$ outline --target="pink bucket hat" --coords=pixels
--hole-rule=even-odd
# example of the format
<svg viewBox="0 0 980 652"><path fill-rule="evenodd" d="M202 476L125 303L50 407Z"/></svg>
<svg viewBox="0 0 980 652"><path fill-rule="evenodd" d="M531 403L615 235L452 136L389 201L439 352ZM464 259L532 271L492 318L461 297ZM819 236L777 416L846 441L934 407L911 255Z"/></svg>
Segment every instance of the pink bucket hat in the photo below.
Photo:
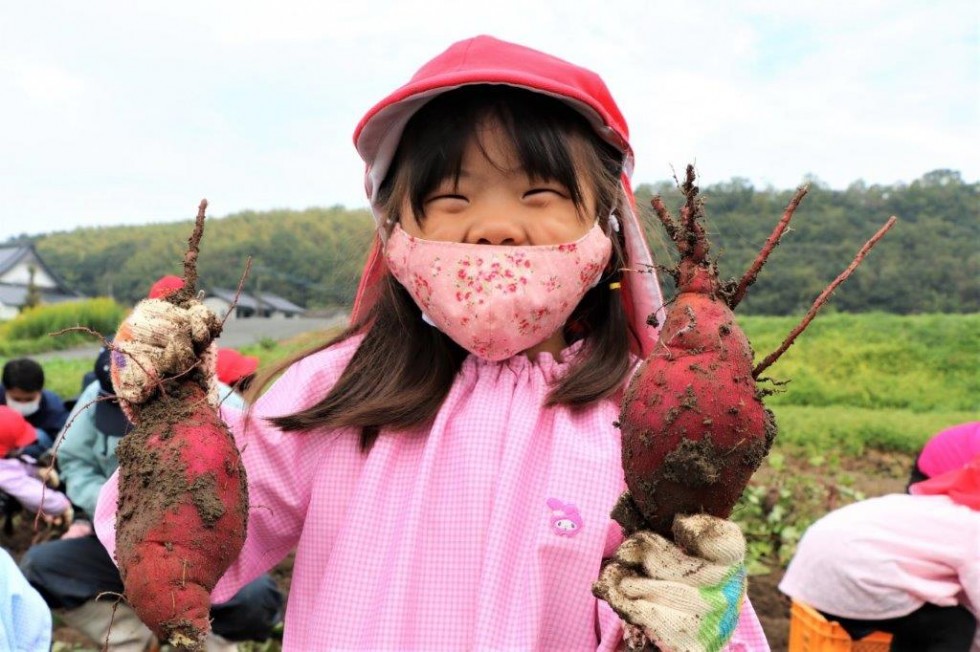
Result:
<svg viewBox="0 0 980 652"><path fill-rule="evenodd" d="M647 324L648 316L656 312L658 324L664 321L662 296L651 256L635 213L635 201L628 181L633 168L633 153L629 143L626 122L603 81L593 72L542 52L487 36L478 36L454 44L420 68L410 80L368 111L355 130L354 143L366 165L365 187L379 230L385 218L376 202L378 189L387 173L406 123L424 104L439 94L467 85L482 84L500 84L518 87L548 95L566 103L583 115L599 136L623 152L622 188L630 203L629 214L621 217L629 260L633 271L623 276L621 293L629 322L640 341L633 353L644 356L652 350L659 330ZM358 290L352 315L354 323L364 317L374 302L376 285L386 272L380 237L376 236Z"/></svg>
<svg viewBox="0 0 980 652"><path fill-rule="evenodd" d="M964 466L980 454L980 420L957 425L943 430L933 436L926 444L920 454L917 463L919 470L928 477L935 477Z"/></svg>
<svg viewBox="0 0 980 652"><path fill-rule="evenodd" d="M956 468L945 472L924 481L914 484L910 488L910 492L915 495L945 495L955 502L980 512L980 454Z"/></svg>

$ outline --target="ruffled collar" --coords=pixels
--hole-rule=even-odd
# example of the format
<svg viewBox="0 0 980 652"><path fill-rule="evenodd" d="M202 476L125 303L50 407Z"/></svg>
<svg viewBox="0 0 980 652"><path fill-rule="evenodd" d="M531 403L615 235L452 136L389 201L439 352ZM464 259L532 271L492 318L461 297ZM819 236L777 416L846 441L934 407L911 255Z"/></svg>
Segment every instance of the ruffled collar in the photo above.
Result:
<svg viewBox="0 0 980 652"><path fill-rule="evenodd" d="M578 340L562 349L557 355L547 352L538 353L533 360L523 352L501 361L492 361L481 358L471 353L464 360L462 368L464 372L469 370L481 373L508 370L518 375L541 373L549 380L553 380L565 373L572 363L582 352L584 345L584 340Z"/></svg>

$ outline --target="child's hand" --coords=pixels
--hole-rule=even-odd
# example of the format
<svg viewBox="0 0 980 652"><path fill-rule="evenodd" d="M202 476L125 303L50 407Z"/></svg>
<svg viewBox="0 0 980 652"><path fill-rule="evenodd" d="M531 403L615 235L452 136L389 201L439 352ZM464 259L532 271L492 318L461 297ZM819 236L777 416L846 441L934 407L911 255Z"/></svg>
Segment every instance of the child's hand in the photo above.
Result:
<svg viewBox="0 0 980 652"><path fill-rule="evenodd" d="M51 466L38 468L37 474L44 484L51 488L57 488L60 484L60 478L58 472Z"/></svg>
<svg viewBox="0 0 980 652"><path fill-rule="evenodd" d="M47 525L58 527L68 527L72 522L74 514L73 507L70 504L62 513L55 515L46 514L42 512L42 518Z"/></svg>
<svg viewBox="0 0 980 652"><path fill-rule="evenodd" d="M655 533L641 531L628 538L619 548L614 557L603 569L593 588L595 594L605 600L627 623L627 637L631 647L642 647L644 637L667 652L714 652L721 649L730 638L737 624L746 589L746 574L744 565L745 541L739 527L730 521L702 514L676 517L672 528L677 545Z"/></svg>
<svg viewBox="0 0 980 652"><path fill-rule="evenodd" d="M216 330L220 332L219 320L213 312L202 304L195 304L187 310L162 299L149 299L140 302L120 327L113 342L112 367L111 372L116 395L127 404L138 405L155 393L160 377L188 372L198 360L194 353L203 344L211 341ZM212 345L200 355L200 362L206 375L214 376L214 354Z"/></svg>

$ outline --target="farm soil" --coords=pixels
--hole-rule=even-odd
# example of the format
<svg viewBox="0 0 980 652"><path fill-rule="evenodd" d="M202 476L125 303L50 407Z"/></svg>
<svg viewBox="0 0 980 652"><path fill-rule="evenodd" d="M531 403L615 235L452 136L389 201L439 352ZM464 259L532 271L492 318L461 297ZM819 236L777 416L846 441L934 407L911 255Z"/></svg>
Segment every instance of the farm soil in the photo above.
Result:
<svg viewBox="0 0 980 652"><path fill-rule="evenodd" d="M870 450L859 458L842 460L837 469L830 471L824 467L815 468L804 460L787 456L785 466L779 473L804 475L821 482L831 481L846 474L850 478L849 486L867 497L903 492L914 456L906 454ZM777 590L784 571L778 568L766 575L757 575L750 578L749 595L774 652L786 651L788 643L789 601ZM18 517L15 531L11 537L0 532L0 544L18 558L29 545L34 536L32 519ZM270 572L283 591L288 595L292 573L293 559L292 554ZM80 633L66 626L58 626L55 631L55 640L68 644L82 644L87 640ZM775 473L764 465L753 479L753 483L764 483Z"/></svg>

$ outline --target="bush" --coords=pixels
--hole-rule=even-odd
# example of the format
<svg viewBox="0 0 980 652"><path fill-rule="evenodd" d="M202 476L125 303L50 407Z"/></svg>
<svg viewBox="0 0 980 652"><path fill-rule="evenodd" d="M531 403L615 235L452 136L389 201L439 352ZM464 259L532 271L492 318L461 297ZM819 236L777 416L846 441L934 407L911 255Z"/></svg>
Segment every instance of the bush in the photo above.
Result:
<svg viewBox="0 0 980 652"><path fill-rule="evenodd" d="M0 355L8 356L35 353L47 350L59 350L82 343L94 341L90 334L72 331L56 336L52 335L69 328L81 326L104 335L113 334L127 309L107 297L41 306L25 310L14 319L0 326Z"/></svg>

